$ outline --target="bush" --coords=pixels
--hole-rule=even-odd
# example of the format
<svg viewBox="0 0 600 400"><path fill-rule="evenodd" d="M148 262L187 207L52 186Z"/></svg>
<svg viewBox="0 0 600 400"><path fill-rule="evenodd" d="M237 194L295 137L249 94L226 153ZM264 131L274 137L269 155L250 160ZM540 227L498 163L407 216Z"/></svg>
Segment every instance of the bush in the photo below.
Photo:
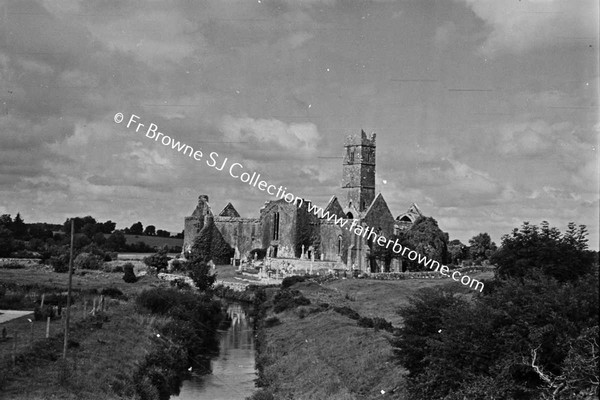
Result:
<svg viewBox="0 0 600 400"><path fill-rule="evenodd" d="M100 293L101 295L117 299L124 299L126 300L127 298L122 291L117 288L111 287L105 287Z"/></svg>
<svg viewBox="0 0 600 400"><path fill-rule="evenodd" d="M310 300L306 298L302 295L300 291L296 290L283 289L278 292L274 297L273 302L274 308L274 312L278 313L286 310L295 308L299 306L308 305L310 304Z"/></svg>
<svg viewBox="0 0 600 400"><path fill-rule="evenodd" d="M143 261L147 266L155 269L157 274L161 272L161 271L166 269L168 265L169 258L165 249L163 249L150 256L144 258Z"/></svg>
<svg viewBox="0 0 600 400"><path fill-rule="evenodd" d="M194 293L181 291L171 288L167 289L153 288L141 292L136 299L136 303L138 306L146 309L153 313L162 314L166 314L173 308L176 306L181 306L185 309L192 310L197 299Z"/></svg>
<svg viewBox="0 0 600 400"><path fill-rule="evenodd" d="M56 293L52 293L50 294L45 294L44 297L44 305L66 306L67 302L67 295L65 294ZM71 298L71 304L74 304L74 297L72 293ZM37 302L41 303L41 296L37 301Z"/></svg>
<svg viewBox="0 0 600 400"><path fill-rule="evenodd" d="M304 276L300 276L294 275L296 276L290 276L283 279L281 284L281 288L284 289L288 288L292 286L297 283L306 281L307 278Z"/></svg>
<svg viewBox="0 0 600 400"><path fill-rule="evenodd" d="M187 263L189 271L188 274L191 279L198 290L204 291L212 287L216 279L216 275L210 274L210 267L207 263L202 261L198 258L196 258L191 261Z"/></svg>
<svg viewBox="0 0 600 400"><path fill-rule="evenodd" d="M124 272L123 265L116 265L108 263L104 263L103 266L103 270L106 272L115 273Z"/></svg>
<svg viewBox="0 0 600 400"><path fill-rule="evenodd" d="M49 260L50 264L53 268L54 272L61 273L65 273L69 271L69 254L67 253L68 254L63 254L55 256L51 256Z"/></svg>
<svg viewBox="0 0 600 400"><path fill-rule="evenodd" d="M8 263L0 264L0 269L21 269L25 268L25 265L21 264L20 264L17 262L10 262Z"/></svg>
<svg viewBox="0 0 600 400"><path fill-rule="evenodd" d="M264 326L265 328L269 328L281 324L280 319L275 316L270 316L264 320Z"/></svg>
<svg viewBox="0 0 600 400"><path fill-rule="evenodd" d="M186 272L188 268L188 263L177 259L174 259L170 261L170 271L173 272Z"/></svg>
<svg viewBox="0 0 600 400"><path fill-rule="evenodd" d="M134 273L134 268L133 264L129 263L128 263L124 265L123 266L124 273L123 278L123 280L127 283L133 283L137 282L137 278Z"/></svg>
<svg viewBox="0 0 600 400"><path fill-rule="evenodd" d="M53 318L55 318L54 307L49 305L45 305L42 307L36 306L34 310L34 319L37 321L43 321L47 320L48 317Z"/></svg>
<svg viewBox="0 0 600 400"><path fill-rule="evenodd" d="M373 328L374 326L373 321L371 318L367 317L360 317L357 322L357 325L360 327Z"/></svg>
<svg viewBox="0 0 600 400"><path fill-rule="evenodd" d="M81 253L75 258L74 263L75 268L78 269L97 270L101 268L103 263L103 258L97 255L91 253L87 253L83 252L85 253Z"/></svg>
<svg viewBox="0 0 600 400"><path fill-rule="evenodd" d="M391 323L383 318L377 317L372 318L366 317L360 317L357 322L357 325L361 327L372 328L376 330L380 329L385 330L389 332L393 332L393 327Z"/></svg>
<svg viewBox="0 0 600 400"><path fill-rule="evenodd" d="M344 306L340 307L334 307L334 311L351 319L355 320L359 320L360 316L356 311L348 307Z"/></svg>
<svg viewBox="0 0 600 400"><path fill-rule="evenodd" d="M170 281L170 286L176 288L180 290L190 289L192 288L190 284L183 278L177 278L175 279Z"/></svg>
<svg viewBox="0 0 600 400"><path fill-rule="evenodd" d="M265 257L267 253L267 249L254 249L250 251L250 259L252 259L253 260L256 253L256 259L259 260L263 260Z"/></svg>
<svg viewBox="0 0 600 400"><path fill-rule="evenodd" d="M25 295L21 293L17 293L15 294L6 294L0 297L0 309L11 309L16 310L29 308L29 305L25 298Z"/></svg>
<svg viewBox="0 0 600 400"><path fill-rule="evenodd" d="M394 330L393 325L388 321L383 318L377 317L372 318L373 323L373 327L376 331L377 330L381 329L389 332L393 332Z"/></svg>

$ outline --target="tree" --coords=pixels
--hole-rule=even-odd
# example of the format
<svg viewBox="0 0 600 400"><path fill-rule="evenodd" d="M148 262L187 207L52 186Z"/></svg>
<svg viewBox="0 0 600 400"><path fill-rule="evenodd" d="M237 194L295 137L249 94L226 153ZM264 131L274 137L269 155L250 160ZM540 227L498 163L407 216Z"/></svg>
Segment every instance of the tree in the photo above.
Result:
<svg viewBox="0 0 600 400"><path fill-rule="evenodd" d="M569 224L569 229L563 236L557 228L551 228L545 221L540 228L525 221L520 230L516 227L511 234L503 236L501 247L492 255L491 262L498 266L497 272L501 278L527 276L539 269L545 274L561 281L573 280L592 271L594 267L595 257L593 252L587 251L586 228L582 225L577 229L573 223Z"/></svg>
<svg viewBox="0 0 600 400"><path fill-rule="evenodd" d="M93 237L93 241L96 245L100 246L104 245L107 241L107 240L104 233L100 232L97 232Z"/></svg>
<svg viewBox="0 0 600 400"><path fill-rule="evenodd" d="M101 232L107 234L111 234L114 230L116 226L116 223L109 220L102 224Z"/></svg>
<svg viewBox="0 0 600 400"><path fill-rule="evenodd" d="M12 224L12 230L15 236L15 238L20 239L27 235L27 227L19 213L17 213Z"/></svg>
<svg viewBox="0 0 600 400"><path fill-rule="evenodd" d="M135 223L129 228L129 232L130 234L141 235L143 234L143 227L142 223L138 221L138 222Z"/></svg>
<svg viewBox="0 0 600 400"><path fill-rule="evenodd" d="M469 240L469 254L472 260L478 264L485 260L489 260L490 256L497 248L496 244L490 240L491 238L488 233L480 233Z"/></svg>
<svg viewBox="0 0 600 400"><path fill-rule="evenodd" d="M63 226L63 230L69 237L71 230L71 219L75 220L74 221L75 233L82 233L82 228L86 225L96 225L97 221L93 217L89 216L84 216L86 217L81 217L69 218L64 222Z"/></svg>
<svg viewBox="0 0 600 400"><path fill-rule="evenodd" d="M163 237L170 237L170 232L167 232L169 231L159 229L159 230L156 231L156 236Z"/></svg>
<svg viewBox="0 0 600 400"><path fill-rule="evenodd" d="M14 250L14 236L12 231L8 229L1 225L0 226L0 257L9 257L11 252Z"/></svg>
<svg viewBox="0 0 600 400"><path fill-rule="evenodd" d="M156 229L154 225L147 225L144 231L144 235L151 236L155 236L156 234Z"/></svg>
<svg viewBox="0 0 600 400"><path fill-rule="evenodd" d="M169 259L167 255L167 249L161 249L156 253L150 256L144 258L143 261L147 266L153 268L157 274L163 270L167 268Z"/></svg>
<svg viewBox="0 0 600 400"><path fill-rule="evenodd" d="M448 243L448 256L450 264L458 265L462 261L468 258L469 250L467 246L463 244L460 240L454 239Z"/></svg>
<svg viewBox="0 0 600 400"><path fill-rule="evenodd" d="M402 242L405 246L427 257L443 264L447 263L447 248L448 236L438 226L437 222L434 218L420 216L414 223L404 234ZM409 270L420 270L427 268L417 262L419 261L411 261L406 258L404 261L408 264Z"/></svg>
<svg viewBox="0 0 600 400"><path fill-rule="evenodd" d="M2 214L4 215L0 215L0 227L4 227L6 229L12 230L12 224L13 222L11 217L10 214Z"/></svg>
<svg viewBox="0 0 600 400"><path fill-rule="evenodd" d="M409 370L408 387L411 400L440 399L449 400L501 398L538 400L542 393L554 392L562 381L567 382L576 393L594 392L597 387L590 378L596 374L595 345L589 340L593 331L597 334L598 318L598 274L596 272L573 282L563 283L542 274L521 279L498 280L492 291L476 297L470 301L451 292L457 288L444 287L422 290L401 310L404 326L399 330L394 342L400 362ZM573 392L565 392L564 396L555 399L574 399Z"/></svg>
<svg viewBox="0 0 600 400"><path fill-rule="evenodd" d="M122 231L114 231L109 237L106 242L106 248L113 251L122 251L126 249L126 239Z"/></svg>

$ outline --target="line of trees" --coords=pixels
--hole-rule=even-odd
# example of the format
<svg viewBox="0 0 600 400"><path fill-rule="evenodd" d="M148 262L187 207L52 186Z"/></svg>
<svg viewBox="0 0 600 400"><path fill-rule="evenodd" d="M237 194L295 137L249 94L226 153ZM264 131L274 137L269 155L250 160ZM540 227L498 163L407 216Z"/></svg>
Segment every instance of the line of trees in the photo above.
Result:
<svg viewBox="0 0 600 400"><path fill-rule="evenodd" d="M394 342L397 358L409 372L407 386L410 398L415 400L510 399L538 400L545 399L589 399L598 397L599 381L597 367L599 350L599 296L598 253L587 250L587 231L585 226L571 223L564 234L544 221L540 227L526 223L503 237L500 248L491 254L491 262L498 266L495 278L486 281L484 293L468 293L459 285L450 284L420 291L400 312L404 326L398 330Z"/></svg>
<svg viewBox="0 0 600 400"><path fill-rule="evenodd" d="M480 233L469 240L469 246L465 245L456 239L450 241L448 233L441 230L434 218L420 216L407 231L400 233L389 238L393 241L397 240L403 247L407 247L429 258L451 267L463 264L474 264L479 265L489 262L497 247L488 233ZM402 258L403 269L413 271L428 269L416 260L412 261L396 253L391 249L371 243L371 257L382 262L386 265L390 263L392 258Z"/></svg>

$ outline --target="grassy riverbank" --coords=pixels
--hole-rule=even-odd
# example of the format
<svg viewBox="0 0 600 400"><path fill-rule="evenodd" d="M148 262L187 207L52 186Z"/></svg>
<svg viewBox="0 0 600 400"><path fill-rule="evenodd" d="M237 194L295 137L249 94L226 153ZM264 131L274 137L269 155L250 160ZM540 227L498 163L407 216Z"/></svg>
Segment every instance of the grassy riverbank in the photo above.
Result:
<svg viewBox="0 0 600 400"><path fill-rule="evenodd" d="M188 346L176 334L181 326L192 332L207 347L214 342L212 333L222 318L219 305L209 305L211 299L201 299L191 293L179 296L177 289L169 289L169 283L147 275L140 278L134 283L124 283L123 274L98 271L77 271L73 278L73 305L71 311L70 345L66 362L62 359L63 331L61 318L52 318L49 335L46 339L46 318L31 322L33 314L0 324L7 334L7 338L0 341L0 390L2 399L110 399L133 398L140 389L140 381L145 391L154 384L144 380L150 370L168 358L170 353L181 356L177 365L187 370L191 355L198 360L198 343ZM44 293L47 301L63 296L67 286L68 274L60 274L42 266L28 266L23 268L3 269L0 278L4 303L31 311ZM174 316L164 314L163 310L151 310L148 306L166 304L169 299L169 308L181 304L182 309L196 310L202 320L194 330L176 317L186 317L182 312ZM90 316L93 302L99 303L100 296L107 288L116 294L115 298L105 297L105 310ZM141 293L148 293L145 304L135 304ZM210 336L201 334L205 324L212 331ZM167 341L165 346L157 340L159 331L162 342Z"/></svg>
<svg viewBox="0 0 600 400"><path fill-rule="evenodd" d="M312 303L277 313L273 309L273 300L277 290L271 290L270 299L266 304L270 306L262 317L262 326L259 330L258 363L261 368L261 383L266 386L253 398L258 399L407 399L404 389L406 371L394 361L392 347L389 341L393 335L389 332L359 326L356 320L340 313L341 307L351 308L363 317L380 317L392 322L397 327L402 323L395 310L407 303L410 296L420 288L456 283L445 280L378 281L368 280L339 280L320 285L313 282L298 283L291 288L299 290ZM482 274L479 278L490 277Z"/></svg>

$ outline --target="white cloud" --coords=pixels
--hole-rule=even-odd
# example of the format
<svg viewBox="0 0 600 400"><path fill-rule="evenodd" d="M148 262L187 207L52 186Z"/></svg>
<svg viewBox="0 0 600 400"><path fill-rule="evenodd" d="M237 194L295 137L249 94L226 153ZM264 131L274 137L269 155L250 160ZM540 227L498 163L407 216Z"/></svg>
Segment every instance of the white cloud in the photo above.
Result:
<svg viewBox="0 0 600 400"><path fill-rule="evenodd" d="M255 141L264 146L276 145L283 149L291 150L305 154L315 154L320 137L316 125L312 123L292 123L288 124L276 119L255 119L247 117L237 118L230 116L225 116L222 121L221 128L227 141Z"/></svg>
<svg viewBox="0 0 600 400"><path fill-rule="evenodd" d="M598 2L593 0L566 1L562 0L531 0L515 1L479 0L458 0L464 2L490 28L490 32L481 48L482 53L489 56L504 52L511 53L521 53L537 47L544 47L584 38L597 43L598 25Z"/></svg>

